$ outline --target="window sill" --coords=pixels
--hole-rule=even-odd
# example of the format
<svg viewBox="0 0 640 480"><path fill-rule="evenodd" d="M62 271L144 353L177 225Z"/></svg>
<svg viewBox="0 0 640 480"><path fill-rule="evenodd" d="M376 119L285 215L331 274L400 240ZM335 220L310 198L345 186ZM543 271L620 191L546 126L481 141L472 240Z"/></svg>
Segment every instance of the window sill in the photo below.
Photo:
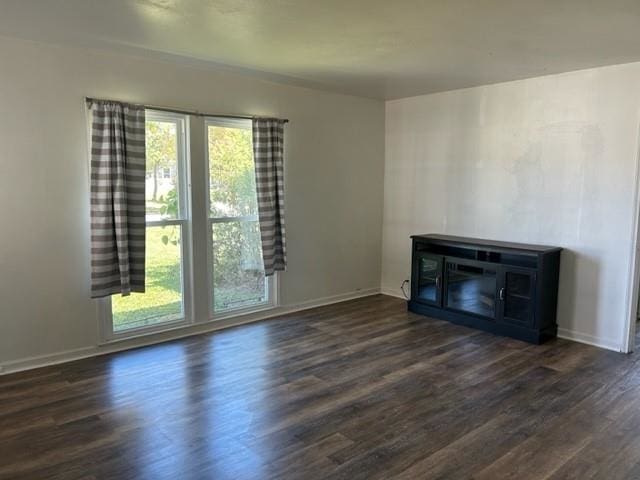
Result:
<svg viewBox="0 0 640 480"><path fill-rule="evenodd" d="M189 327L195 324L188 323L184 318L168 322L159 324L152 327L132 329L129 331L125 330L117 333L113 332L108 338L102 340L98 345L106 345L152 335L156 335Z"/></svg>
<svg viewBox="0 0 640 480"><path fill-rule="evenodd" d="M232 310L218 313L214 313L210 316L209 321L219 321L226 320L246 315L263 312L274 309L276 307L271 303L258 306Z"/></svg>
<svg viewBox="0 0 640 480"><path fill-rule="evenodd" d="M180 320L173 322L160 325L156 328L140 331L124 332L102 341L97 345L102 346L111 345L143 338L157 336L160 341L164 341L174 338L179 338L192 335L204 333L226 327L235 326L231 320L246 318L247 322L237 322L237 325L253 321L255 316L278 308L273 304L269 304L260 307L254 308L230 311L223 314L219 314L205 321L200 322L188 323L184 320ZM229 324L222 326L217 325L226 321ZM260 317L254 320L260 320Z"/></svg>

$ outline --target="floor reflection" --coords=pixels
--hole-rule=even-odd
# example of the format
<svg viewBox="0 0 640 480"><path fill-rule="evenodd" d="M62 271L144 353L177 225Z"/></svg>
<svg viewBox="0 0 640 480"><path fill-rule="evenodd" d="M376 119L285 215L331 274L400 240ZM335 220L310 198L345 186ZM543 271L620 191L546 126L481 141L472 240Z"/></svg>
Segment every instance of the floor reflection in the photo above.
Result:
<svg viewBox="0 0 640 480"><path fill-rule="evenodd" d="M210 337L207 346L203 349L202 339L186 340L176 343L121 354L110 361L108 376L109 393L112 411L110 415L117 419L121 427L120 434L128 437L136 450L129 455L143 461L132 462L132 468L136 468L135 476L141 478L161 478L162 471L190 471L189 465L207 465L211 475L247 478L257 474L270 463L271 447L259 441L261 430L272 418L264 397L277 383L266 367L265 353L269 348L265 326L257 325L251 329L222 332Z"/></svg>

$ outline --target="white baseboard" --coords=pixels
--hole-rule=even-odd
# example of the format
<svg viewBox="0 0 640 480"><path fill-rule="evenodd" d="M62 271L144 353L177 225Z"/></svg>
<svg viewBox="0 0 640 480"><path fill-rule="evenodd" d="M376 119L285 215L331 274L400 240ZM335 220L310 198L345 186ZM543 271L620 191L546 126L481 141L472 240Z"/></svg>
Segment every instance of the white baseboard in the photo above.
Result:
<svg viewBox="0 0 640 480"><path fill-rule="evenodd" d="M569 340L617 352L623 352L620 343L611 339L606 339L562 328L558 328L558 337Z"/></svg>
<svg viewBox="0 0 640 480"><path fill-rule="evenodd" d="M152 334L102 345L79 348L47 355L35 356L8 362L0 365L0 375L6 374L59 364L81 359L155 344L232 327L251 323L323 306L378 294L388 295L406 300L404 296L400 290L386 287L364 289L347 293L324 297L308 301L227 319L207 322L188 326L168 332ZM558 328L558 337L618 352L622 351L619 342L573 331L568 329Z"/></svg>
<svg viewBox="0 0 640 480"><path fill-rule="evenodd" d="M584 334L567 329L559 328L558 331L558 337L569 340L617 352L621 352L623 351L619 342L609 339L605 339L586 334ZM400 288L382 287L380 293L406 300Z"/></svg>
<svg viewBox="0 0 640 480"><path fill-rule="evenodd" d="M223 320L215 320L187 326L167 332L151 334L101 345L86 347L10 361L0 365L0 375L12 373L59 364L81 359L160 343L200 334L268 319L322 306L338 303L381 293L379 288L369 288L347 293L324 297L296 304L288 305Z"/></svg>
<svg viewBox="0 0 640 480"><path fill-rule="evenodd" d="M295 312L332 304L355 299L374 295L382 293L381 292L380 288L374 288L362 289L352 292L325 297L283 307L278 307L286 313L291 313ZM284 313L278 313L270 316L282 315Z"/></svg>
<svg viewBox="0 0 640 480"><path fill-rule="evenodd" d="M617 352L621 352L623 351L619 342L609 339L605 339L586 334L581 333L566 329L560 328L558 330L558 337L569 340ZM380 293L406 300L400 288L382 287Z"/></svg>
<svg viewBox="0 0 640 480"><path fill-rule="evenodd" d="M380 293L381 293L385 295L391 296L403 299L403 300L407 300L407 299L399 288L383 287L380 289Z"/></svg>

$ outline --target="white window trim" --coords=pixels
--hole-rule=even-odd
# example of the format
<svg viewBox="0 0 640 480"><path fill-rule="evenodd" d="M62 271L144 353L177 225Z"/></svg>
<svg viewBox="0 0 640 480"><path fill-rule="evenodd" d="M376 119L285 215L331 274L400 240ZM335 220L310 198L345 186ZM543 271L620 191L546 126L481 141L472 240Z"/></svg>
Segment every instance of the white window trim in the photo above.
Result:
<svg viewBox="0 0 640 480"><path fill-rule="evenodd" d="M225 320L238 316L270 310L279 306L279 294L277 273L272 276L265 277L267 296L267 301L256 305L216 312L214 308L214 301L215 293L213 287L213 252L212 227L213 223L224 223L238 221L258 221L258 215L231 217L212 217L210 201L210 162L208 144L208 126L214 126L252 130L251 120L220 117L206 117L204 124L205 159L206 165L206 209L208 222L207 229L207 260L208 292L208 308L210 320L215 321Z"/></svg>

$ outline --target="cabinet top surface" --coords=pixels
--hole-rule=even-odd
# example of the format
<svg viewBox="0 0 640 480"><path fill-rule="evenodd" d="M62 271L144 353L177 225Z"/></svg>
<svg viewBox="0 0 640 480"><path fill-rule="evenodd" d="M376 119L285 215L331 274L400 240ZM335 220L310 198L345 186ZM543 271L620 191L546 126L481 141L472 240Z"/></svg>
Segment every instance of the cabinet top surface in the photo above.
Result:
<svg viewBox="0 0 640 480"><path fill-rule="evenodd" d="M499 241L447 235L435 234L423 234L421 235L412 235L411 238L415 240L423 240L428 243L455 246L457 245L469 247L479 247L492 249L525 251L539 253L548 253L563 250L559 247Z"/></svg>

